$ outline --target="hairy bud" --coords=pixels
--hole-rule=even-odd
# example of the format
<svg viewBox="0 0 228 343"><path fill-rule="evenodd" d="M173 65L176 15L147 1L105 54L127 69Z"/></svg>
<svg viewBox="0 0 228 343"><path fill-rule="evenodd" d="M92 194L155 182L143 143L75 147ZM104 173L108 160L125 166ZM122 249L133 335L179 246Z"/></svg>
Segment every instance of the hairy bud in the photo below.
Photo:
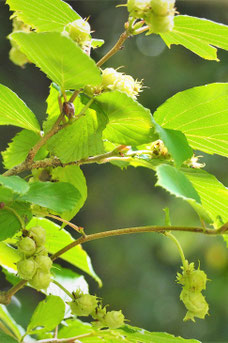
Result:
<svg viewBox="0 0 228 343"><path fill-rule="evenodd" d="M85 45L89 40L90 42L90 32L91 32L89 23L86 21L82 19L78 19L73 22L69 24L65 27L65 32L66 30L69 34L70 38L71 38L75 41L81 46Z"/></svg>
<svg viewBox="0 0 228 343"><path fill-rule="evenodd" d="M28 280L32 279L36 272L37 268L37 263L32 259L34 258L30 258L28 259L22 260L17 263L17 268L19 277L23 279Z"/></svg>
<svg viewBox="0 0 228 343"><path fill-rule="evenodd" d="M80 296L73 301L69 303L72 313L78 316L88 316L94 311L98 304L97 297L89 294L81 294Z"/></svg>
<svg viewBox="0 0 228 343"><path fill-rule="evenodd" d="M28 237L24 237L19 241L18 246L19 251L23 253L26 256L30 256L34 254L36 250L36 245L33 239L32 239Z"/></svg>
<svg viewBox="0 0 228 343"><path fill-rule="evenodd" d="M173 12L175 4L175 0L151 0L151 8L154 13L159 16L165 16L170 14L170 12Z"/></svg>
<svg viewBox="0 0 228 343"><path fill-rule="evenodd" d="M195 321L194 317L198 317L199 318L204 319L205 317L208 313L209 307L206 301L204 296L199 292L192 292L185 289L183 289L180 295L180 298L183 302L187 310L188 310L184 319L184 321L189 320Z"/></svg>
<svg viewBox="0 0 228 343"><path fill-rule="evenodd" d="M49 272L52 266L52 261L48 256L40 255L38 256L36 256L35 260L38 266L41 270L45 272Z"/></svg>
<svg viewBox="0 0 228 343"><path fill-rule="evenodd" d="M37 227L32 227L29 231L29 236L35 241L37 246L39 247L45 244L46 238L46 233L45 229L40 226L35 226Z"/></svg>
<svg viewBox="0 0 228 343"><path fill-rule="evenodd" d="M107 314L105 316L104 321L106 325L107 326L111 329L116 329L124 325L124 321L125 319L124 315L123 315L121 310L119 311L113 311L107 312Z"/></svg>
<svg viewBox="0 0 228 343"><path fill-rule="evenodd" d="M29 281L30 285L39 290L42 289L47 289L51 281L51 274L42 270L39 268L38 267L37 271L31 281Z"/></svg>
<svg viewBox="0 0 228 343"><path fill-rule="evenodd" d="M64 102L63 105L63 111L66 116L70 119L74 117L75 111L74 104L71 102Z"/></svg>
<svg viewBox="0 0 228 343"><path fill-rule="evenodd" d="M150 6L151 0L128 0L127 5L128 10L131 16L135 18L140 18L144 19L145 15L150 11L151 5Z"/></svg>

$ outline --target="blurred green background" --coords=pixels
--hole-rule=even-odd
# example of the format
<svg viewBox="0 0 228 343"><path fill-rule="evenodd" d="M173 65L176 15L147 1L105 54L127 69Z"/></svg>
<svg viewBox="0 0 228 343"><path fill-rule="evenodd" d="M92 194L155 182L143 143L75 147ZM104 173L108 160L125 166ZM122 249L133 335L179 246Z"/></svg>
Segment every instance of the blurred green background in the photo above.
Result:
<svg viewBox="0 0 228 343"><path fill-rule="evenodd" d="M196 338L204 342L228 342L228 298L227 294L228 272L228 251L222 239L187 233L176 234L180 240L188 260L196 263L200 260L201 268L206 271L211 280L205 293L210 306L210 315L204 320L197 320L196 323L182 321L185 314L184 306L179 300L180 286L175 283L176 272L180 270L180 260L176 248L172 242L158 234L145 234L111 238L85 244L85 248L92 258L94 268L105 284L100 290L93 280L87 277L91 292L101 296L104 304L110 304L110 309L122 309L132 325L139 326L152 331L164 331L187 338ZM130 168L123 171L113 165L91 166L82 167L88 181L88 200L73 222L84 227L87 233L137 225L164 224L163 208L169 207L173 225L199 225L199 220L189 205L158 188L153 188L156 181L154 174L151 170ZM145 88L139 99L142 104L153 111L168 98L179 91L212 82L228 82L228 52L218 51L220 62L205 61L180 46L173 46L170 51L157 35L146 37L142 35L128 40L124 49L106 63L106 67L115 67L124 66L121 70L144 82ZM49 80L34 65L29 65L22 69L12 64L8 59L10 44L6 37L11 31L8 7L1 0L0 5L0 82L15 91L37 115L40 121L45 117L46 107L45 100L48 95ZM125 7L115 8L122 1L100 0L67 1L83 17L90 17L89 21L94 32L93 36L107 41L103 47L94 51L93 56L96 61L111 48L123 30L123 23L128 19ZM228 25L228 1L210 0L177 1L177 9L182 14L203 17ZM24 327L28 322L32 311L40 297L38 293L30 289L26 289L19 292L8 307L15 319ZM211 156L199 153L206 164L206 170L215 174L219 180L228 186L228 161L218 156ZM5 150L9 141L20 129L0 126L0 150ZM0 280L1 289L9 287L3 275ZM28 294L32 297L27 304Z"/></svg>

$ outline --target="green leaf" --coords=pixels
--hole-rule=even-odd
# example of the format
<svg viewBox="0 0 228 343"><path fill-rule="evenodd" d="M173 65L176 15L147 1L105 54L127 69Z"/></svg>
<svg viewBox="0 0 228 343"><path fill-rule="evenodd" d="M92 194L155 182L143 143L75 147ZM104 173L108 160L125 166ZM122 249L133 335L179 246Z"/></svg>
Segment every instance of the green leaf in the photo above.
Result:
<svg viewBox="0 0 228 343"><path fill-rule="evenodd" d="M228 133L228 123L227 119L228 113L228 83L214 83L208 85L197 87L178 93L169 99L157 109L154 115L155 120L164 128L179 130L185 134L190 145L195 149L203 151L207 153L213 154L215 153L224 156L228 156L228 141L227 137Z"/></svg>
<svg viewBox="0 0 228 343"><path fill-rule="evenodd" d="M29 202L52 210L61 213L73 209L81 198L79 191L73 186L68 183L64 182L53 183L51 182L35 182L30 185L30 190L19 199Z"/></svg>
<svg viewBox="0 0 228 343"><path fill-rule="evenodd" d="M104 93L96 97L96 101L101 105L103 110L106 114L109 121L103 133L103 137L111 142L120 144L131 145L135 146L153 141L153 132L152 128L153 126L150 111L134 100L129 96L122 92L118 91Z"/></svg>
<svg viewBox="0 0 228 343"><path fill-rule="evenodd" d="M60 0L29 0L29 7L27 0L7 0L6 2L10 7L10 11L17 11L17 15L21 20L35 28L39 31L63 31L64 26L73 21L80 18L80 17L72 8L69 4Z"/></svg>
<svg viewBox="0 0 228 343"><path fill-rule="evenodd" d="M18 250L12 247L6 243L4 242L0 242L0 252L1 250L0 259L0 265L5 268L11 272L15 272L17 271L16 264L21 258L21 256L18 251Z"/></svg>
<svg viewBox="0 0 228 343"><path fill-rule="evenodd" d="M188 16L183 16L182 15L174 17L174 29L170 32L161 34L162 39L163 39L169 48L173 44L182 45L196 54L205 59L212 60L218 60L217 55L217 51L216 47L228 50L228 26L204 19Z"/></svg>
<svg viewBox="0 0 228 343"><path fill-rule="evenodd" d="M9 36L19 45L21 49L26 55L31 62L32 62L44 72L47 76L49 78L56 83L63 89L78 89L88 84L95 85L101 82L100 72L93 60L83 52L79 46L69 38L57 32L36 33L32 32L31 33L15 32Z"/></svg>
<svg viewBox="0 0 228 343"><path fill-rule="evenodd" d="M93 48L97 48L101 47L104 43L105 41L102 39L92 39L91 41L91 45Z"/></svg>
<svg viewBox="0 0 228 343"><path fill-rule="evenodd" d="M100 342L115 343L123 342L130 343L200 343L199 341L192 339L185 339L180 337L176 337L172 335L166 333L154 332L150 332L146 330L128 325L125 325L119 329L113 330L99 330L87 323L82 322L79 320L71 319L66 321L67 326L60 329L58 338L68 338L87 333L91 333L91 337L79 338L82 343L98 343L98 336Z"/></svg>
<svg viewBox="0 0 228 343"><path fill-rule="evenodd" d="M31 222L29 223L28 228L39 225L45 228L47 235L47 240L48 244L47 248L49 252L53 254L55 253L75 240L72 237L66 230L62 229L59 228L61 227L47 219L33 218ZM91 276L101 285L103 284L100 279L96 274L93 269L90 258L85 251L79 246L77 246L60 256L64 260L70 263L78 268L82 270Z"/></svg>
<svg viewBox="0 0 228 343"><path fill-rule="evenodd" d="M39 124L34 114L20 98L14 92L4 85L0 84L0 125L12 125L24 128L32 131L39 132L40 130Z"/></svg>
<svg viewBox="0 0 228 343"><path fill-rule="evenodd" d="M32 214L29 204L19 201L21 202L14 202L12 203L0 210L0 241L2 241L6 239L14 236L22 227L21 223L18 217L19 215L23 221L28 222L31 220Z"/></svg>
<svg viewBox="0 0 228 343"><path fill-rule="evenodd" d="M155 127L156 132L158 133L161 139L164 143L173 159L177 167L181 166L183 162L190 158L193 154L193 152L191 148L188 144L187 140L184 134L180 131L169 129L162 128L162 127L153 120Z"/></svg>
<svg viewBox="0 0 228 343"><path fill-rule="evenodd" d="M65 305L63 301L60 297L51 295L47 296L45 300L41 301L35 310L33 314L29 324L27 328L27 334L32 334L40 332L45 332L53 330L59 323L63 320L65 311ZM37 328L40 327L42 328Z"/></svg>
<svg viewBox="0 0 228 343"><path fill-rule="evenodd" d="M183 168L182 170L187 178L188 178L193 185L200 197L203 206L213 220L216 225L216 221L217 223L218 216L222 218L223 223L226 223L228 220L228 189L212 175L203 170L197 169Z"/></svg>
<svg viewBox="0 0 228 343"><path fill-rule="evenodd" d="M52 179L57 180L61 182L67 182L73 185L80 193L81 197L77 203L73 210L62 213L61 217L67 220L71 220L77 213L84 204L86 200L87 196L87 189L86 180L83 173L79 167L75 165L70 165L63 168L64 167L59 167L52 170Z"/></svg>
<svg viewBox="0 0 228 343"><path fill-rule="evenodd" d="M18 343L18 340L8 335L2 331L0 329L0 341L6 343Z"/></svg>
<svg viewBox="0 0 228 343"><path fill-rule="evenodd" d="M2 152L2 155L5 168L9 169L23 162L26 158L31 148L37 143L41 136L37 134L32 131L27 130L23 130L17 134L16 135L11 142L6 150ZM39 160L44 158L47 154L45 147L42 147L38 152L36 155L34 161Z"/></svg>
<svg viewBox="0 0 228 343"><path fill-rule="evenodd" d="M23 179L18 176L11 176L7 177L2 175L0 175L0 185L4 186L4 187L9 189L14 193L23 195L24 194L29 190L29 184Z"/></svg>
<svg viewBox="0 0 228 343"><path fill-rule="evenodd" d="M179 197L186 201L190 203L192 207L196 210L200 217L207 221L211 222L211 219L206 210L202 205L200 197L190 180L187 178L183 172L178 170L172 166L163 164L157 167L157 174L158 180L155 186L160 186L165 189L169 192L177 197Z"/></svg>
<svg viewBox="0 0 228 343"><path fill-rule="evenodd" d="M0 187L0 202L6 203L9 202L13 201L13 200L15 196L15 195L12 190L11 190L8 188Z"/></svg>
<svg viewBox="0 0 228 343"><path fill-rule="evenodd" d="M76 120L71 124L59 132L51 138L48 142L48 147L49 151L55 155L60 158L61 162L65 163L82 159L89 158L87 157L100 154L104 152L102 137L102 132L105 127L106 123L106 116L97 107L90 108L86 111L85 115Z"/></svg>
<svg viewBox="0 0 228 343"><path fill-rule="evenodd" d="M0 322L2 321L8 327L18 340L22 339L21 338L21 335L17 325L13 318L11 316L6 307L7 306L1 305L0 306ZM6 341L1 341L4 342Z"/></svg>

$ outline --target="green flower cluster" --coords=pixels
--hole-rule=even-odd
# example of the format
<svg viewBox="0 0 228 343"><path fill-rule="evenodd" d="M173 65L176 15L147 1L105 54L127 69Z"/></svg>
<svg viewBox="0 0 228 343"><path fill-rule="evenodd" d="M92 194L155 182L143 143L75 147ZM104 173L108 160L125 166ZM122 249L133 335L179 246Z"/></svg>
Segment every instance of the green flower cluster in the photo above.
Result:
<svg viewBox="0 0 228 343"><path fill-rule="evenodd" d="M78 19L73 22L72 22L65 26L63 34L70 37L73 40L78 43L78 44L81 48L85 48L86 46L90 46L91 40L91 34L90 36L91 31L90 24L86 21L82 19Z"/></svg>
<svg viewBox="0 0 228 343"><path fill-rule="evenodd" d="M124 325L125 318L121 311L107 311L105 307L103 308L98 302L97 297L89 294L84 294L80 291L75 291L77 292L73 293L74 299L73 301L69 303L72 313L77 316L87 316L91 315L96 321L92 323L98 327L107 327L111 329L116 329Z"/></svg>
<svg viewBox="0 0 228 343"><path fill-rule="evenodd" d="M111 91L118 90L124 92L131 97L135 99L141 90L142 86L142 82L133 79L133 77L117 71L116 69L112 68L107 68L103 70L102 71L102 81L101 85L93 87L94 86L87 86L85 89L85 93L86 93L91 96L95 94L98 94L104 91Z"/></svg>
<svg viewBox="0 0 228 343"><path fill-rule="evenodd" d="M28 231L26 231L26 237L21 237L18 243L18 249L22 255L22 258L17 264L18 275L23 279L29 281L30 285L39 290L41 289L45 289L49 286L51 279L51 275L50 270L52 266L52 260L48 257L48 253L45 247L46 235L45 229L39 226L35 226L37 227L33 227Z"/></svg>
<svg viewBox="0 0 228 343"><path fill-rule="evenodd" d="M136 19L143 19L148 26L149 26L149 30L148 34L155 33L164 33L172 30L174 26L175 4L175 0L128 0L127 5L128 10L130 14L130 16Z"/></svg>
<svg viewBox="0 0 228 343"><path fill-rule="evenodd" d="M184 304L187 310L188 310L184 319L184 321L189 320L195 321L195 317L199 318L204 319L208 313L209 307L206 301L204 296L201 294L202 290L206 289L207 276L204 271L194 268L194 263L189 264L186 260L186 265L182 267L183 271L182 274L178 273L177 276L177 282L181 284L183 287L180 297L181 300Z"/></svg>

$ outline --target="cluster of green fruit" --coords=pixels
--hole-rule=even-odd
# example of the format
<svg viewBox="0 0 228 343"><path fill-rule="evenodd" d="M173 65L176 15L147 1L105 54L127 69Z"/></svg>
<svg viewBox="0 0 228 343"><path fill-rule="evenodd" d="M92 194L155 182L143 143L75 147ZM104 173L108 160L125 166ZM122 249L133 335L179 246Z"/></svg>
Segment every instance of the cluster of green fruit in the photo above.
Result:
<svg viewBox="0 0 228 343"><path fill-rule="evenodd" d="M78 19L73 22L72 22L65 26L63 33L64 35L68 36L73 40L78 43L78 44L83 50L86 46L90 46L91 40L92 39L90 34L91 32L90 23L89 25L88 21L82 19Z"/></svg>
<svg viewBox="0 0 228 343"><path fill-rule="evenodd" d="M107 327L111 329L116 329L124 325L125 318L121 311L107 311L105 307L103 308L98 302L97 297L89 294L84 294L80 291L76 291L73 295L74 299L73 301L69 303L72 313L77 316L87 316L91 315L93 319L95 319L94 325L100 328L103 327Z"/></svg>
<svg viewBox="0 0 228 343"><path fill-rule="evenodd" d="M209 307L206 301L204 296L201 294L202 290L206 289L207 276L204 271L194 268L194 263L190 263L190 265L186 259L186 265L182 267L183 270L182 274L178 273L177 276L177 282L180 283L183 287L180 297L181 300L184 304L187 310L188 310L184 319L184 321L189 320L195 321L194 316L199 318L204 319L208 313Z"/></svg>
<svg viewBox="0 0 228 343"><path fill-rule="evenodd" d="M45 247L46 235L45 229L39 226L35 226L37 227L32 227L29 231L25 231L23 235L20 239L18 243L18 248L23 258L17 263L17 268L19 277L25 280L29 280L30 285L39 290L42 289L47 289L51 281L51 275L50 270L52 266L52 260L48 257L48 253Z"/></svg>
<svg viewBox="0 0 228 343"><path fill-rule="evenodd" d="M12 47L9 53L9 57L10 59L13 63L22 67L23 66L27 63L29 62L29 61L24 53L22 52L21 51L19 47L15 41L11 40L10 41ZM16 15L15 14L10 18L13 18L13 32L21 31L24 32L30 32L32 27L26 24L22 21L18 19Z"/></svg>
<svg viewBox="0 0 228 343"><path fill-rule="evenodd" d="M172 30L174 26L175 4L175 0L128 0L127 7L131 17L135 19L143 19L149 27L148 34L155 33L164 33Z"/></svg>

